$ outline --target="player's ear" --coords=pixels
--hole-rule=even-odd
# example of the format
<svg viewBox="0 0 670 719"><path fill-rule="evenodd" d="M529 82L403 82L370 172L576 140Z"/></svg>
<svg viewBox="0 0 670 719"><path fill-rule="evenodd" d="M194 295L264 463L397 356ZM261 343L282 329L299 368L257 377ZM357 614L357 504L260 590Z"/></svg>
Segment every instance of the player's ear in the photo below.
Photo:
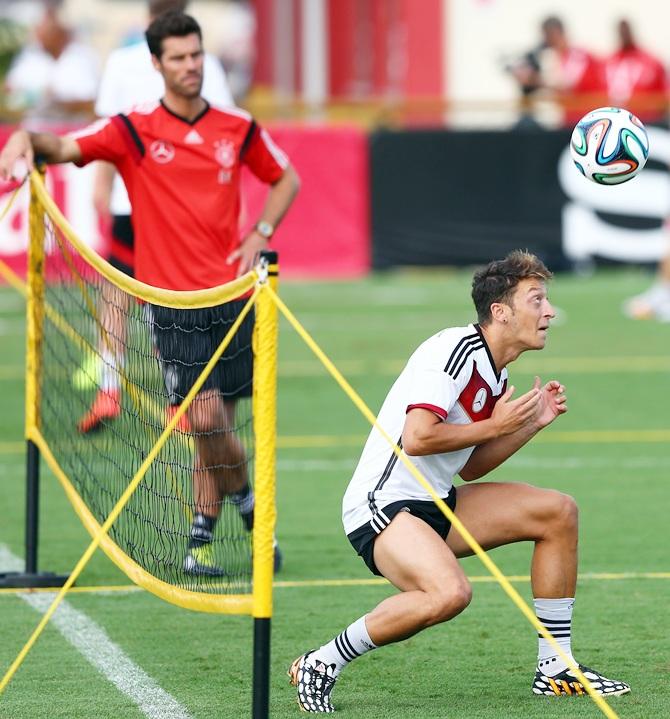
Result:
<svg viewBox="0 0 670 719"><path fill-rule="evenodd" d="M153 54L151 54L151 59L154 69L158 71L159 73L161 70L161 66L160 59L158 58Z"/></svg>
<svg viewBox="0 0 670 719"><path fill-rule="evenodd" d="M491 315L493 320L505 324L508 320L509 306L503 303L492 303L490 307Z"/></svg>

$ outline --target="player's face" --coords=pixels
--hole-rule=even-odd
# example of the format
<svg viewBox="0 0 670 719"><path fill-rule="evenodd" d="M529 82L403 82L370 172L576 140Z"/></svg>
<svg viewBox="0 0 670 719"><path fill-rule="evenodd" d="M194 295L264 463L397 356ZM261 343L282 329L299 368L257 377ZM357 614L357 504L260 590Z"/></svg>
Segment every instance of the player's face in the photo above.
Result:
<svg viewBox="0 0 670 719"><path fill-rule="evenodd" d="M201 91L203 78L203 64L204 56L201 41L196 33L183 37L167 37L162 42L162 53L160 59L157 63L157 68L161 73L165 81L166 89L182 97L190 99L198 97Z"/></svg>
<svg viewBox="0 0 670 719"><path fill-rule="evenodd" d="M550 322L555 316L554 310L548 299L545 283L541 279L529 278L519 283L514 294L510 312L507 318L510 331L515 337L516 342L525 349L541 349L545 346Z"/></svg>

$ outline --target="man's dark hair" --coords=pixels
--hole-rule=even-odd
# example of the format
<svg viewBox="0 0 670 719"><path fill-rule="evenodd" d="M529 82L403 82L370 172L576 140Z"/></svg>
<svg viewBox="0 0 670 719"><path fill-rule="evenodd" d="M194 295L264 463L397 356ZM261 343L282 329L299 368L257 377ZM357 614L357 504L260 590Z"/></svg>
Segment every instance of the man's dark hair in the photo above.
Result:
<svg viewBox="0 0 670 719"><path fill-rule="evenodd" d="M565 31L564 25L561 19L558 16L552 15L547 17L542 21L541 25L542 31L557 30L563 32Z"/></svg>
<svg viewBox="0 0 670 719"><path fill-rule="evenodd" d="M195 33L202 41L202 34L200 26L194 18L181 12L169 12L161 15L154 19L147 29L145 35L149 48L151 54L160 60L162 53L162 41L169 37L185 37Z"/></svg>
<svg viewBox="0 0 670 719"><path fill-rule="evenodd" d="M472 285L472 297L477 313L479 323L486 326L491 320L491 304L496 303L504 303L510 305L512 296L519 282L525 279L534 277L545 281L551 279L552 274L540 259L530 252L521 250L515 250L510 253L502 260L493 261L474 274Z"/></svg>
<svg viewBox="0 0 670 719"><path fill-rule="evenodd" d="M148 0L147 6L149 16L153 19L167 12L178 12L185 13L189 0Z"/></svg>

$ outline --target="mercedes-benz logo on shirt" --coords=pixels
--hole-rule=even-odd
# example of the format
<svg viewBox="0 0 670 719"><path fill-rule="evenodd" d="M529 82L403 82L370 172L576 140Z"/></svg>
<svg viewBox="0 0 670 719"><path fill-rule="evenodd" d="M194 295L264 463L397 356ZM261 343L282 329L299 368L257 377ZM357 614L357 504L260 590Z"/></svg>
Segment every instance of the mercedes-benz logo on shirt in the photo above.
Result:
<svg viewBox="0 0 670 719"><path fill-rule="evenodd" d="M473 401L472 405L472 409L474 413L480 412L483 408L486 402L487 397L487 393L486 389L482 387L477 392Z"/></svg>
<svg viewBox="0 0 670 719"><path fill-rule="evenodd" d="M165 164L169 162L174 158L175 152L174 146L170 142L163 140L155 140L150 146L150 153L153 160L160 164Z"/></svg>

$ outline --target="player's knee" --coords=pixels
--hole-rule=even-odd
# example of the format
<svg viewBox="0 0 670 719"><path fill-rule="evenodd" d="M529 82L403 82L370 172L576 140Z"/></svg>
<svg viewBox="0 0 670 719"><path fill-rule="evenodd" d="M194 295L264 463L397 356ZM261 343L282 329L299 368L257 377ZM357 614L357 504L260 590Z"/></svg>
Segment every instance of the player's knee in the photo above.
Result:
<svg viewBox="0 0 670 719"><path fill-rule="evenodd" d="M219 429L219 425L214 414L210 412L204 411L200 408L199 408L189 412L189 422L193 433L197 435L211 434L215 432Z"/></svg>
<svg viewBox="0 0 670 719"><path fill-rule="evenodd" d="M561 506L560 510L563 522L563 526L574 529L576 531L578 526L579 514L578 506L576 500L572 497L562 493L561 500Z"/></svg>
<svg viewBox="0 0 670 719"><path fill-rule="evenodd" d="M426 626L430 626L450 620L467 608L471 601L472 597L471 584L464 578L451 586L429 593L426 622Z"/></svg>
<svg viewBox="0 0 670 719"><path fill-rule="evenodd" d="M194 434L212 434L220 431L224 423L223 415L219 407L213 402L194 402L189 409L189 423Z"/></svg>
<svg viewBox="0 0 670 719"><path fill-rule="evenodd" d="M552 516L555 526L560 530L564 532L576 532L578 527L578 507L574 498L564 493L550 489L551 492Z"/></svg>

